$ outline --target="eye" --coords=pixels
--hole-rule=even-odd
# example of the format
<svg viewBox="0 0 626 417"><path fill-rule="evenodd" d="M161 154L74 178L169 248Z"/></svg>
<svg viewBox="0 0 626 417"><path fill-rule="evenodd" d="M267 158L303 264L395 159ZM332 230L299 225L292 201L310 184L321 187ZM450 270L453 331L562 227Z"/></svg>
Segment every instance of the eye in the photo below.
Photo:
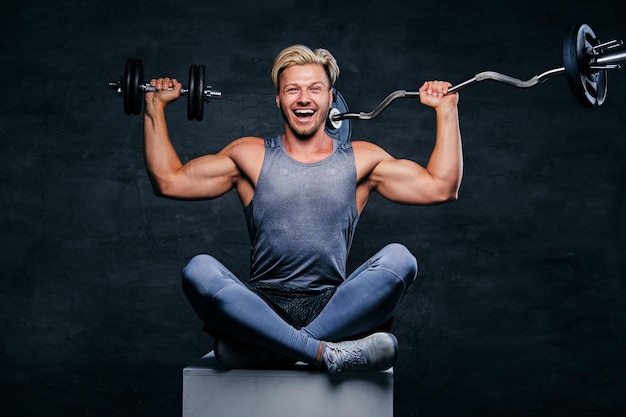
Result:
<svg viewBox="0 0 626 417"><path fill-rule="evenodd" d="M300 90L296 87L288 87L285 91L286 93L291 94L297 93Z"/></svg>

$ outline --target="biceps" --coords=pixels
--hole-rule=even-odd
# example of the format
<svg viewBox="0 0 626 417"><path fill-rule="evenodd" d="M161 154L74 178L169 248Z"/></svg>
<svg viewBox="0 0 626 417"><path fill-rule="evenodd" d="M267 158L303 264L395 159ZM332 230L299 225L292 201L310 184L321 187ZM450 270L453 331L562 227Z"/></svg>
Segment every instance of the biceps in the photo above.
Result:
<svg viewBox="0 0 626 417"><path fill-rule="evenodd" d="M390 160L381 162L372 173L372 182L376 191L386 198L392 201L403 204L432 204L440 202L444 200L439 186L437 182L424 167L412 161L406 160Z"/></svg>
<svg viewBox="0 0 626 417"><path fill-rule="evenodd" d="M228 156L219 155L208 155L191 160L182 167L171 180L171 184L169 184L167 195L174 198L193 199L208 199L217 197L224 194L233 188L239 173L236 165Z"/></svg>

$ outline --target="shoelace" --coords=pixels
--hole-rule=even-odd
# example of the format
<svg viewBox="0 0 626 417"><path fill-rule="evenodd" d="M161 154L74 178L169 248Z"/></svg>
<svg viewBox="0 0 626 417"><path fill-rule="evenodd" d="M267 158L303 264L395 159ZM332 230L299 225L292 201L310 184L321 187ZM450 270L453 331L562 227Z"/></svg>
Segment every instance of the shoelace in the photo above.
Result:
<svg viewBox="0 0 626 417"><path fill-rule="evenodd" d="M351 347L338 347L334 346L332 347L326 346L329 351L329 361L330 359L329 370L336 372L342 370L346 370L359 365L366 365L367 363L365 356L362 351L361 347L352 345Z"/></svg>

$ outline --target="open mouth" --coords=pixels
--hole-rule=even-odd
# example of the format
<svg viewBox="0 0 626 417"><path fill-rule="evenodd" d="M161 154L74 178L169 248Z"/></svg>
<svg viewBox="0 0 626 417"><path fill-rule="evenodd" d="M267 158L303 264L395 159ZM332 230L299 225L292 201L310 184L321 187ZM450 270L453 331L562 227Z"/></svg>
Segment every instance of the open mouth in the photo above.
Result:
<svg viewBox="0 0 626 417"><path fill-rule="evenodd" d="M293 112L297 119L301 122L306 122L308 121L314 116L315 112L313 109L295 109L297 110L293 110Z"/></svg>

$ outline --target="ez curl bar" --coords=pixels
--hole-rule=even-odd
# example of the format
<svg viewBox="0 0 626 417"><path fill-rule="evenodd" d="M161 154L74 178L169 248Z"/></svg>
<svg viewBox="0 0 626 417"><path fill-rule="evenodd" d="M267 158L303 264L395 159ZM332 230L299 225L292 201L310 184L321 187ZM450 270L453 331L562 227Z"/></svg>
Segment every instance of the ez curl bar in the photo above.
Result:
<svg viewBox="0 0 626 417"><path fill-rule="evenodd" d="M619 49L624 43L620 40L613 40L606 42L600 42L594 32L587 24L582 23L572 27L565 35L563 43L563 67L556 68L546 71L527 80L522 80L493 71L485 71L477 74L472 78L448 89L448 94L454 93L482 81L491 80L503 83L520 88L528 88L533 87L556 75L565 74L571 92L580 104L585 107L596 107L602 105L606 97L607 91L607 70L621 68L621 63L626 62L626 52L623 48ZM346 106L341 105L343 99L339 100L339 104L331 109L327 123L327 130L336 131L342 140L349 140L351 132L350 119L371 120L379 115L395 100L399 98L419 98L419 91L396 90L388 95L375 109L370 112L349 113Z"/></svg>

